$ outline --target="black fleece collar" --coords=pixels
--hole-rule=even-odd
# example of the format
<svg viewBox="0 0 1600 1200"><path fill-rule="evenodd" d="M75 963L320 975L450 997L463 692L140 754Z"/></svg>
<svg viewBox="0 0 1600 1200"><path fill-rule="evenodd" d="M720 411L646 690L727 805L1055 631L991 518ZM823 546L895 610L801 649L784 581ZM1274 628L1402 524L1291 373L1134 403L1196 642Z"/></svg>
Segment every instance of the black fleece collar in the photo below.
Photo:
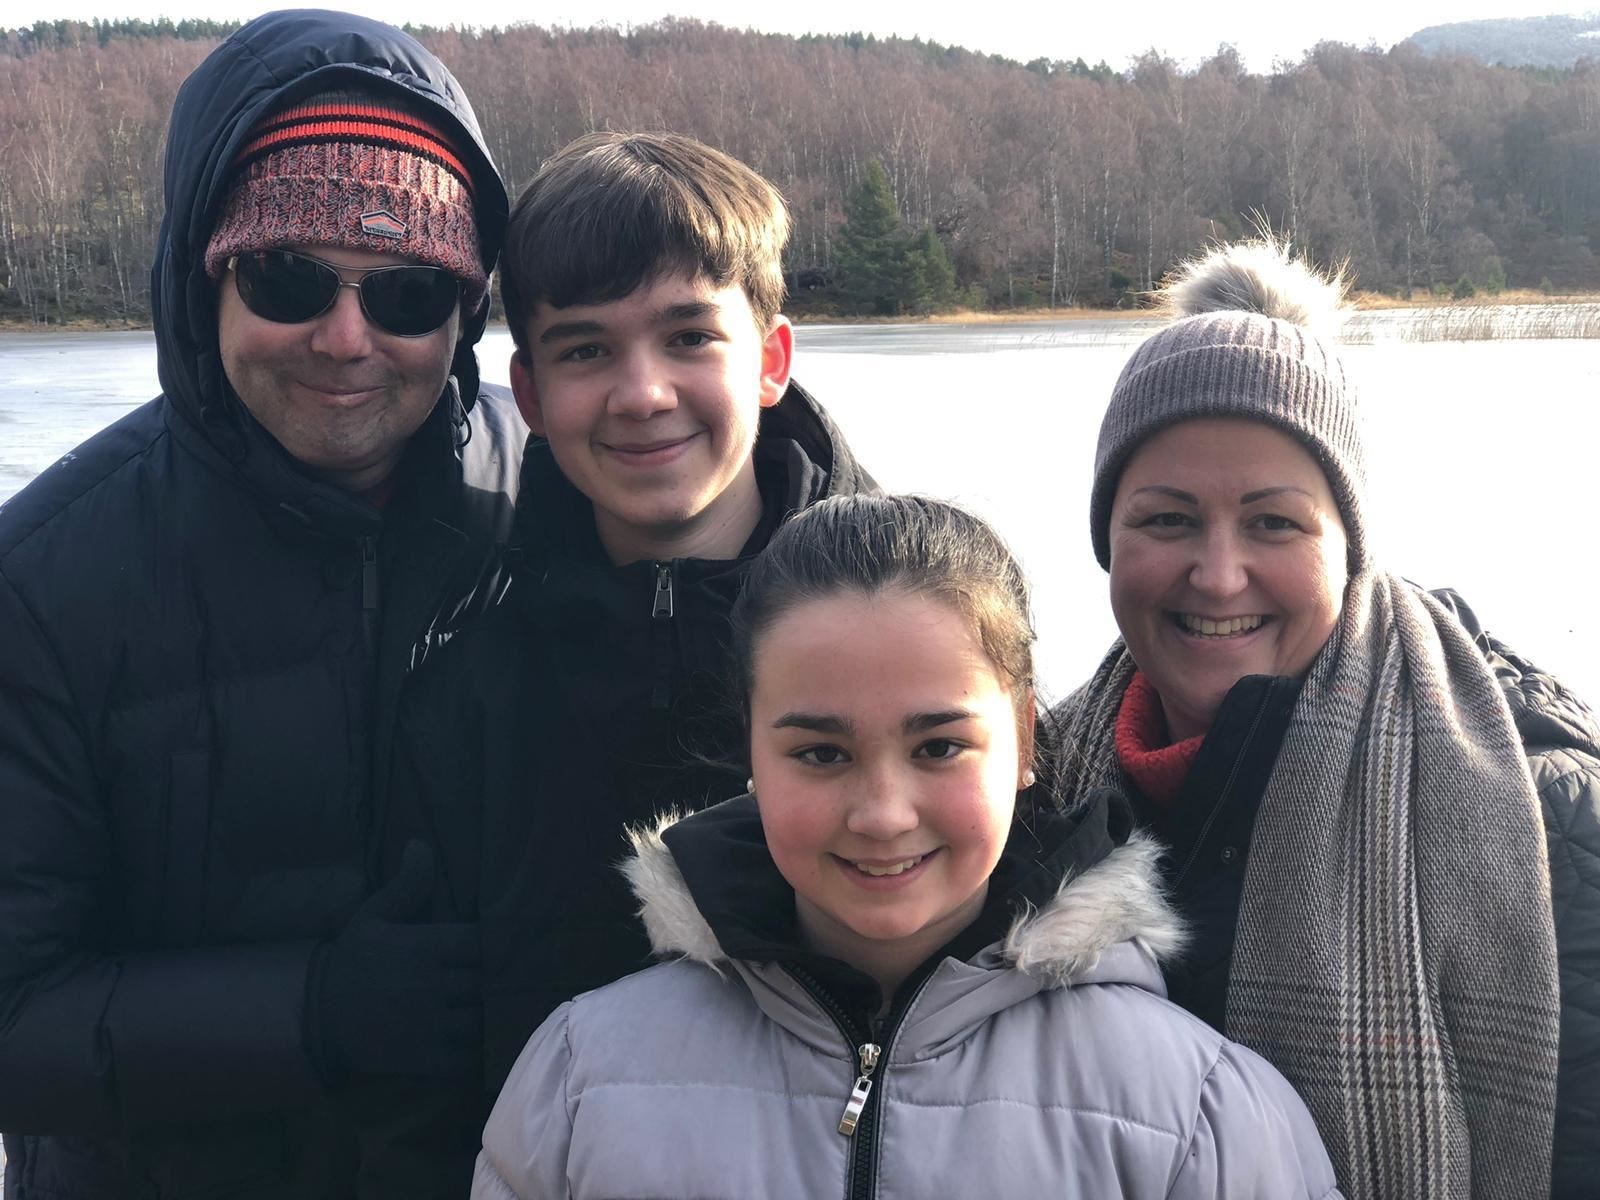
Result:
<svg viewBox="0 0 1600 1200"><path fill-rule="evenodd" d="M1285 676L1249 675L1238 680L1226 693L1174 805L1163 808L1139 796L1135 802L1136 815L1171 847L1171 866L1180 884L1185 864L1203 844L1247 844L1262 794L1275 763L1301 687L1301 680Z"/></svg>

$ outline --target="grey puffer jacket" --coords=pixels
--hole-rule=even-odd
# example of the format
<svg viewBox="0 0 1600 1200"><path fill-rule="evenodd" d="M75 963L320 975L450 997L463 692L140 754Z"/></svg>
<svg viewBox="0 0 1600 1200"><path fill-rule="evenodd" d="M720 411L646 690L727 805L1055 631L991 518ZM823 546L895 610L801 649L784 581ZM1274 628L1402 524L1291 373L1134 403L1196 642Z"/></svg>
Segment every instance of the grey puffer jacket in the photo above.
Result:
<svg viewBox="0 0 1600 1200"><path fill-rule="evenodd" d="M472 1192L478 1199L623 1197L912 1198L980 1196L1318 1198L1337 1196L1331 1166L1299 1097L1267 1063L1164 1000L1157 957L1179 942L1179 926L1157 890L1155 842L1125 837L1102 797L1077 816L1020 821L1013 846L1065 822L1071 854L1026 863L1008 897L1026 897L1028 879L1064 865L1044 903L1008 922L994 894L976 925L1002 917L1000 938L964 957L960 937L907 982L881 1023L854 1019L875 1006L851 1004L848 968L769 941L763 952L735 912L784 907L768 902L782 887L740 863L766 852L754 803L743 796L636 840L637 856L626 866L655 950L684 960L652 968L561 1006L526 1046L488 1123ZM841 1134L841 1118L865 1079L870 1082L853 1134ZM705 878L713 857L733 862L728 879Z"/></svg>

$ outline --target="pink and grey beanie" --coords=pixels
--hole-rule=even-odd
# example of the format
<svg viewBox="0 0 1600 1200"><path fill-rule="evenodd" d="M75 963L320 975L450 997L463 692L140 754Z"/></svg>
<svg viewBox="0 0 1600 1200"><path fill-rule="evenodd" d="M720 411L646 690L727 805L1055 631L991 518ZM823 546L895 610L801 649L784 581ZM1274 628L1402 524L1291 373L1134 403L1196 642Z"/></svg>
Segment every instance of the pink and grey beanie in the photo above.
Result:
<svg viewBox="0 0 1600 1200"><path fill-rule="evenodd" d="M463 280L468 308L477 306L488 289L474 217L472 180L462 155L443 132L418 115L377 94L332 90L273 113L258 125L234 160L232 181L205 255L207 275L220 279L229 258L242 252L306 244L369 250L401 256L446 269Z"/></svg>
<svg viewBox="0 0 1600 1200"><path fill-rule="evenodd" d="M1096 450L1090 519L1094 552L1103 569L1110 568L1110 515L1121 472L1141 443L1164 428L1190 419L1232 417L1263 421L1295 437L1321 466L1340 511L1348 541L1351 570L1365 563L1368 551L1364 522L1367 483L1356 391L1331 341L1313 328L1338 316L1344 281L1324 278L1270 239L1222 247L1181 270L1162 298L1179 319L1142 342L1122 371L1104 417Z"/></svg>

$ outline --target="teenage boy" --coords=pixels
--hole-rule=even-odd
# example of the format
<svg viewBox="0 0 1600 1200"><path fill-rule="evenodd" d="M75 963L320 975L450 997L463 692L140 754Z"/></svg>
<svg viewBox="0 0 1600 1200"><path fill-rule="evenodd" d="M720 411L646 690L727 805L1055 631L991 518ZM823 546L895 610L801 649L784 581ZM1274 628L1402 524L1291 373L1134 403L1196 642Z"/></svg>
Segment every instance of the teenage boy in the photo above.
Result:
<svg viewBox="0 0 1600 1200"><path fill-rule="evenodd" d="M725 692L729 612L750 561L786 516L825 497L873 487L820 406L790 378L794 334L780 311L788 214L777 190L744 164L683 136L603 133L579 139L548 161L514 207L502 262L502 294L516 346L511 379L520 409L538 436L525 455L510 554L513 583L504 606L419 671L404 706L390 854L420 833L440 849L455 920L481 920L485 998L485 1105L491 1102L529 1035L558 1003L646 964L647 947L615 864L624 852L623 828L669 806L700 807L744 790L742 719Z"/></svg>

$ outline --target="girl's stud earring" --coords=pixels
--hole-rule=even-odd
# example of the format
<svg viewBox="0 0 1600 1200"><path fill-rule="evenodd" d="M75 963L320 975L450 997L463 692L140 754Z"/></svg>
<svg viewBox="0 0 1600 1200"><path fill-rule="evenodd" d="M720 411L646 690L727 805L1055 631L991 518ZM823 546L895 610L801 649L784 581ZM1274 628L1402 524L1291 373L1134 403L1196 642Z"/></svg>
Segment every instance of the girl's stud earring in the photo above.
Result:
<svg viewBox="0 0 1600 1200"><path fill-rule="evenodd" d="M747 794L753 797L755 796L756 789L753 777L747 778L746 785Z"/></svg>
<svg viewBox="0 0 1600 1200"><path fill-rule="evenodd" d="M1024 788L1032 787L1036 782L1036 775L1033 769L1029 768L1023 773L1022 782Z"/></svg>

